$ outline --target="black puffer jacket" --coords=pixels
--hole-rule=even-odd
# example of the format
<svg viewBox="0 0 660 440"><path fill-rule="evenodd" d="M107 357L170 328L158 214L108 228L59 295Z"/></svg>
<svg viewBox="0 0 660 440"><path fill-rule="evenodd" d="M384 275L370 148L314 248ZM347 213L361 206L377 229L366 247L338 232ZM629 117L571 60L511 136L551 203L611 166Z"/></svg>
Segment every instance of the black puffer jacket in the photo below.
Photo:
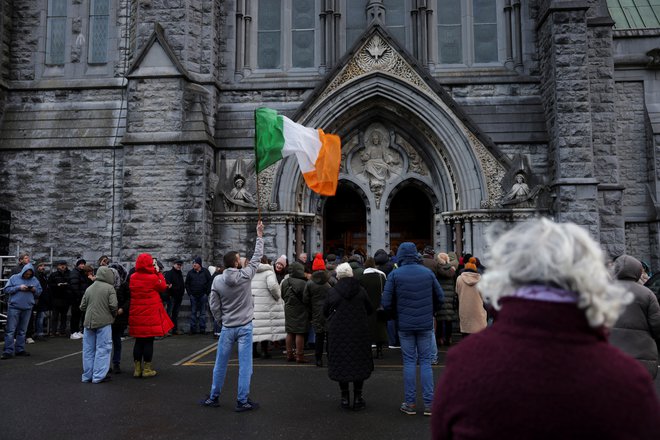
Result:
<svg viewBox="0 0 660 440"><path fill-rule="evenodd" d="M306 334L309 329L309 310L306 304L304 304L303 297L307 281L304 271L304 267L301 263L295 262L290 265L290 276L282 281L281 288L281 294L285 304L284 310L285 312L285 329L287 333L291 333Z"/></svg>
<svg viewBox="0 0 660 440"><path fill-rule="evenodd" d="M334 287L329 290L324 312L327 318L328 342L328 375L331 380L343 382L350 382L368 379L374 368L369 334L368 317L374 310L364 289L357 280L351 277L340 279Z"/></svg>
<svg viewBox="0 0 660 440"><path fill-rule="evenodd" d="M610 343L641 362L647 369L653 378L657 377L659 356L657 345L660 341L660 306L657 299L651 290L637 283L642 273L642 263L630 255L621 255L615 262L614 270L616 278L635 296L632 303L628 305L611 330Z"/></svg>
<svg viewBox="0 0 660 440"><path fill-rule="evenodd" d="M63 271L56 270L51 273L48 278L48 284L51 297L51 304L54 309L59 310L67 308L73 301L73 296L69 282L70 276L69 268Z"/></svg>
<svg viewBox="0 0 660 440"><path fill-rule="evenodd" d="M327 293L331 286L329 285L330 275L327 270L320 270L312 273L311 279L307 282L303 297L305 303L311 306L312 320L312 325L316 333L322 333L326 331L326 322L323 310L327 297Z"/></svg>

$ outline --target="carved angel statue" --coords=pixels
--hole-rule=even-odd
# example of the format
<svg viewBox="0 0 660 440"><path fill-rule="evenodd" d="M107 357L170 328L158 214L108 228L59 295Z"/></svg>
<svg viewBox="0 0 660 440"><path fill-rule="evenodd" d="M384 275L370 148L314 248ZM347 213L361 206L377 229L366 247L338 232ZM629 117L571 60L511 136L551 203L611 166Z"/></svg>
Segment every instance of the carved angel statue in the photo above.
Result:
<svg viewBox="0 0 660 440"><path fill-rule="evenodd" d="M515 182L507 194L503 198L502 204L505 205L520 204L531 200L538 194L540 187L536 186L533 190L527 185L524 173L517 173L515 176Z"/></svg>
<svg viewBox="0 0 660 440"><path fill-rule="evenodd" d="M245 178L239 174L234 176L234 187L228 192L224 192L223 195L224 195L229 209L235 211L239 211L238 207L253 209L257 209L257 204L252 194L247 189L245 186Z"/></svg>

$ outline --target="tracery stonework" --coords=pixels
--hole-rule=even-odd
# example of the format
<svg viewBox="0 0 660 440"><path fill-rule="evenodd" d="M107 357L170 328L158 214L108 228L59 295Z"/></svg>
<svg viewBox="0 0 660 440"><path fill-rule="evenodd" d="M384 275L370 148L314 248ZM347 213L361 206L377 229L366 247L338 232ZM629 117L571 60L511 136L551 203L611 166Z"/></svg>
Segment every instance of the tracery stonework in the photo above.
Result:
<svg viewBox="0 0 660 440"><path fill-rule="evenodd" d="M334 91L349 82L363 75L376 71L386 72L403 80L433 96L433 92L428 86L424 80L414 71L398 52L397 52L384 40L379 35L375 34L361 47L356 56L345 66L343 70L331 83L325 90L323 94L319 97L318 102L321 102Z"/></svg>
<svg viewBox="0 0 660 440"><path fill-rule="evenodd" d="M503 197L502 187L499 183L502 179L505 173L505 169L485 147L472 133L468 132L467 135L480 164L486 181L487 199L481 201L481 208L493 208L498 207Z"/></svg>

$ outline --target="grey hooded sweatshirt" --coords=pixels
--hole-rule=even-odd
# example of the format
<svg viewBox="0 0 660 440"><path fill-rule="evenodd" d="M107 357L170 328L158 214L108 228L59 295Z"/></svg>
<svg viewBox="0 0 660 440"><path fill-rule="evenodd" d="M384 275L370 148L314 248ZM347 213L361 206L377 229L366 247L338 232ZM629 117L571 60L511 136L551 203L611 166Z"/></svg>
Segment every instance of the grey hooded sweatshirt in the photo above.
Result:
<svg viewBox="0 0 660 440"><path fill-rule="evenodd" d="M226 268L223 273L214 279L209 297L209 306L215 320L225 327L237 327L245 325L253 320L254 306L251 291L251 281L256 273L263 255L264 245L263 238L257 237L254 254L246 267L241 269L231 268Z"/></svg>
<svg viewBox="0 0 660 440"><path fill-rule="evenodd" d="M642 265L640 261L629 255L623 255L616 259L614 269L615 275L621 284L635 296L632 303L628 305L611 330L610 343L641 362L647 369L653 378L657 377L658 369L658 350L657 345L660 341L660 306L657 299L651 290L637 283L642 273Z"/></svg>

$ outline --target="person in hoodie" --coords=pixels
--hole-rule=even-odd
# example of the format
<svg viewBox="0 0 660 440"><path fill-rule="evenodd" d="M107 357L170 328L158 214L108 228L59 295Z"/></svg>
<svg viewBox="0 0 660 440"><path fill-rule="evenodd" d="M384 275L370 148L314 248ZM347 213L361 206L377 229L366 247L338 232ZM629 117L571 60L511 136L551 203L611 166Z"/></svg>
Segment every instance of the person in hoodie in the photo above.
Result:
<svg viewBox="0 0 660 440"><path fill-rule="evenodd" d="M31 263L26 263L19 273L11 276L4 288L4 293L8 295L8 300L7 321L5 333L5 344L1 360L10 359L15 356L29 356L29 352L25 351L26 333L29 320L35 301L40 295L42 291L41 285L35 274L35 269Z"/></svg>
<svg viewBox="0 0 660 440"><path fill-rule="evenodd" d="M157 260L147 253L138 255L135 266L135 272L129 276L130 303L129 316L129 335L135 338L133 353L134 363L134 377L152 377L158 374L152 367L154 337L164 337L174 326L163 306L160 294L167 289L166 281L157 264Z"/></svg>
<svg viewBox="0 0 660 440"><path fill-rule="evenodd" d="M100 383L109 380L110 359L112 350L112 332L111 327L118 308L117 295L114 287L115 277L113 270L106 266L100 266L97 271L95 281L86 290L79 306L84 315L83 332L83 365L82 382Z"/></svg>
<svg viewBox="0 0 660 440"><path fill-rule="evenodd" d="M322 358L326 337L326 320L323 312L323 308L327 298L327 293L331 286L329 285L330 275L326 268L325 263L321 254L317 253L312 263L312 274L310 279L307 283L303 295L303 302L311 307L312 325L316 337L315 346L315 359L317 368L323 366Z"/></svg>
<svg viewBox="0 0 660 440"><path fill-rule="evenodd" d="M242 412L259 409L259 403L252 401L249 397L253 363L252 352L254 307L251 289L251 283L257 271L264 252L263 223L259 220L256 227L256 240L254 253L248 264L243 268L240 263L240 254L235 251L228 252L222 257L225 268L222 274L213 279L209 303L210 308L214 318L218 323L222 323L218 344L211 389L207 398L200 402L203 406L212 407L219 407L219 398L223 388L227 370L228 363L234 344L238 344L238 386L235 412Z"/></svg>
<svg viewBox="0 0 660 440"><path fill-rule="evenodd" d="M253 357L258 356L257 345L261 344L261 358L266 359L272 358L268 350L269 343L285 339L286 335L285 328L284 307L281 297L280 285L277 280L273 267L268 263L268 259L263 256L252 281L251 288L254 306L253 335Z"/></svg>
<svg viewBox="0 0 660 440"><path fill-rule="evenodd" d="M329 289L323 311L327 319L328 343L328 375L331 380L339 382L341 394L340 405L342 409L351 409L349 383L353 382L354 397L352 409L358 411L366 408L366 403L363 397L363 385L365 380L369 378L374 368L369 334L368 317L374 310L366 291L354 277L349 263L342 263L336 268L338 281L336 285Z"/></svg>
<svg viewBox="0 0 660 440"><path fill-rule="evenodd" d="M290 265L290 276L284 279L281 285L282 297L284 301L286 340L285 339L287 360L289 362L308 363L304 357L304 348L305 336L309 330L309 310L305 302L303 297L307 281L304 267L300 262L295 262ZM295 358L294 355L294 346L295 348Z"/></svg>
<svg viewBox="0 0 660 440"><path fill-rule="evenodd" d="M479 332L487 327L487 315L482 296L476 285L482 277L478 272L475 257L471 257L465 265L462 272L457 279L455 291L458 299L458 307L461 332L464 338L471 334Z"/></svg>
<svg viewBox="0 0 660 440"><path fill-rule="evenodd" d="M643 272L642 263L630 255L622 255L614 261L614 274L619 283L634 295L634 300L625 309L612 328L609 339L610 343L639 361L655 379L658 373L658 344L660 344L660 306L657 299L651 290L639 284L638 281Z"/></svg>
<svg viewBox="0 0 660 440"><path fill-rule="evenodd" d="M397 256L398 268L388 275L381 302L385 310L396 309L403 362L404 388L405 399L399 409L404 413L410 415L416 414L416 367L419 363L425 415L430 416L433 399L433 375L431 366L433 349L433 312L440 309L443 299L443 292L434 273L422 265L415 244L411 242L404 242L398 247Z"/></svg>

